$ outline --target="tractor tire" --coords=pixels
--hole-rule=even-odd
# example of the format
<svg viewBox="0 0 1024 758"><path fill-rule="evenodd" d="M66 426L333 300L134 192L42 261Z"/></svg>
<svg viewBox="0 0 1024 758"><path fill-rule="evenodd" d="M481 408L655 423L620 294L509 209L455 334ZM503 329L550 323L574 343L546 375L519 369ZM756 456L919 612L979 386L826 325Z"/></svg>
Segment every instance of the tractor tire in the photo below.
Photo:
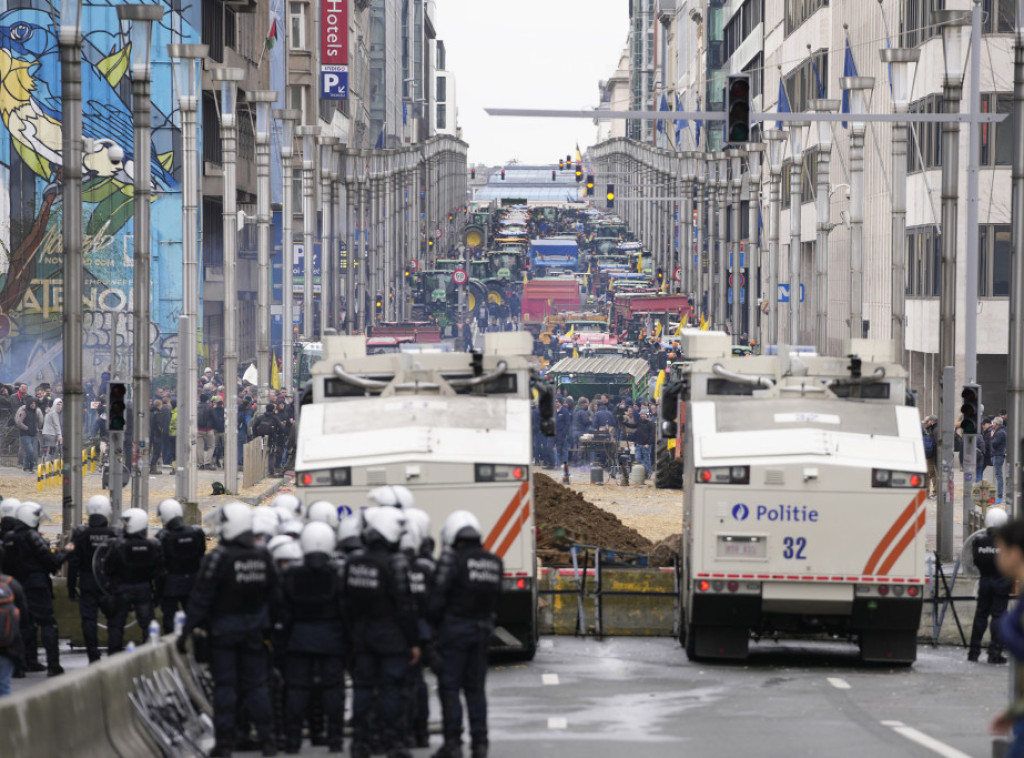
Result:
<svg viewBox="0 0 1024 758"><path fill-rule="evenodd" d="M467 313L471 318L476 318L480 309L483 304L487 303L487 291L484 285L477 281L472 280L466 285L467 297Z"/></svg>
<svg viewBox="0 0 1024 758"><path fill-rule="evenodd" d="M655 445L655 486L659 489L682 489L682 479L683 471L681 461L675 459L665 439L658 439Z"/></svg>

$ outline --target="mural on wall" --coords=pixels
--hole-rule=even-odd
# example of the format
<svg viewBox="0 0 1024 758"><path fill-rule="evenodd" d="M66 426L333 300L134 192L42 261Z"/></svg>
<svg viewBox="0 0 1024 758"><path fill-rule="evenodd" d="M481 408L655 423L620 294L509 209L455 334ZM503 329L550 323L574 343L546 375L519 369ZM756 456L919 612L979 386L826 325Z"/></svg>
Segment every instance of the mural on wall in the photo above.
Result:
<svg viewBox="0 0 1024 758"><path fill-rule="evenodd" d="M56 382L62 369L62 169L61 78L57 38L58 8L41 2L12 9L10 0L0 0L0 245L0 382ZM131 106L129 23L118 20L114 2L85 2L83 6L83 194L85 346L84 367L86 379L109 369L113 344L123 373L133 344L131 328L134 226L133 185L136 163ZM176 343L181 294L180 122L166 47L171 42L198 42L198 8L183 8L166 4L163 20L153 25L152 142L148 157L153 177L152 240L151 345L166 360L156 361L157 371L170 372L176 362L167 347Z"/></svg>

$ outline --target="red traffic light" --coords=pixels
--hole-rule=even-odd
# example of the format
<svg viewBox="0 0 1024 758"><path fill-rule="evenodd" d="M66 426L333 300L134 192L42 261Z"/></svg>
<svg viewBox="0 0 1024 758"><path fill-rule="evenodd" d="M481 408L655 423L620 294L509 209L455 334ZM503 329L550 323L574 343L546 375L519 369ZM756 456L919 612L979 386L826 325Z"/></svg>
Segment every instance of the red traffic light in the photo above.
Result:
<svg viewBox="0 0 1024 758"><path fill-rule="evenodd" d="M504 181L505 179L505 171L503 170L501 170L500 175L501 180Z"/></svg>

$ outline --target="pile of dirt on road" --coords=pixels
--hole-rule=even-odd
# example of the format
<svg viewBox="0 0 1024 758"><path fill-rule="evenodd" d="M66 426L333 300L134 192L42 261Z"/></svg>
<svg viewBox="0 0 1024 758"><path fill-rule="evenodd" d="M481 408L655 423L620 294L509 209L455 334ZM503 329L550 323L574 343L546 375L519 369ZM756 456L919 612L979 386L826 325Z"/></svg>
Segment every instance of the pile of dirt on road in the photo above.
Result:
<svg viewBox="0 0 1024 758"><path fill-rule="evenodd" d="M573 490L557 483L547 475L536 473L534 477L534 486L538 549L543 552L565 550L574 542L615 550L647 554L652 549L652 542L635 530L626 526L615 516L589 502Z"/></svg>
<svg viewBox="0 0 1024 758"><path fill-rule="evenodd" d="M649 565L653 567L665 567L673 565L673 559L677 558L681 555L682 543L682 533L672 535L664 539L653 546L650 552L650 560Z"/></svg>

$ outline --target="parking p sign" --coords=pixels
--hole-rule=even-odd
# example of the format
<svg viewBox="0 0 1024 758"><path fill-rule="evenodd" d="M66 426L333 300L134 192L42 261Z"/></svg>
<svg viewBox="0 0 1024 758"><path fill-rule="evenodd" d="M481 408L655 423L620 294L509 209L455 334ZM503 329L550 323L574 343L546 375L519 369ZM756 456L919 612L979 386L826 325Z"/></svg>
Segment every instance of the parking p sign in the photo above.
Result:
<svg viewBox="0 0 1024 758"><path fill-rule="evenodd" d="M348 99L348 66L344 65L325 65L321 67L321 99Z"/></svg>

